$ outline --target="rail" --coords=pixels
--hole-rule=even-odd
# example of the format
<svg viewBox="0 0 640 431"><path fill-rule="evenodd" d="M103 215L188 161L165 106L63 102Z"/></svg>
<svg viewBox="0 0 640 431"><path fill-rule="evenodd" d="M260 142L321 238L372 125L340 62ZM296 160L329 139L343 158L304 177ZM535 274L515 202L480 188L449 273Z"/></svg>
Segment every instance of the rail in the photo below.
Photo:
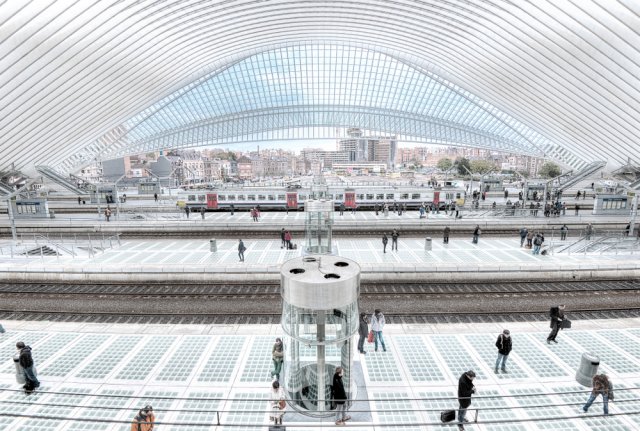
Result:
<svg viewBox="0 0 640 431"><path fill-rule="evenodd" d="M218 426L262 429L268 425L268 415L272 412L271 401L263 396L243 398L138 396L47 391L37 391L42 395L63 396L83 400L87 398L135 401L138 406L161 403L167 405L178 402L203 405L208 403L235 407L234 409L178 408L154 408L155 426L159 427L197 427L208 428ZM567 421L567 424L582 420L589 421L605 415L593 413L587 416L583 414L567 415L561 408L580 410L590 392L590 387L580 391L542 392L510 395L473 396L469 409L476 425L514 426L518 424ZM450 410L458 410L458 397L386 398L361 398L350 400L348 412L355 416L353 422L371 427L439 427L443 425L438 419L443 408L418 408L412 406L447 405ZM0 417L34 419L41 421L64 421L71 423L131 424L131 420L121 420L114 417L135 417L139 407L117 407L110 403L93 402L89 405L75 401L60 403L8 398L13 393L17 394L24 391L4 388L0 390L9 394L0 401ZM634 422L639 414L640 388L615 385L615 412L610 412L608 417L628 417ZM308 418L307 422L295 421L296 429L311 429L325 427L334 421L332 411L328 410L329 417L319 418ZM191 415L214 417L213 421L184 420L162 421L162 416L183 417ZM79 409L91 410L91 415L58 415L48 414L54 407L75 412ZM41 412L37 415L16 412L18 406L39 407ZM517 418L500 419L500 413L521 411ZM578 395L584 396L585 400L577 402L555 402L554 399L571 399ZM373 412L382 413L378 422L357 419L371 417ZM375 410L365 407L382 401L388 407ZM301 400L286 399L288 406L295 404ZM404 404L409 407L405 408L391 407ZM489 407L475 407L474 403L484 405ZM295 413L295 407L286 413ZM536 400L547 398L547 402ZM115 418L105 418L110 414ZM434 418L430 421L422 418ZM525 404L517 404L520 400Z"/></svg>

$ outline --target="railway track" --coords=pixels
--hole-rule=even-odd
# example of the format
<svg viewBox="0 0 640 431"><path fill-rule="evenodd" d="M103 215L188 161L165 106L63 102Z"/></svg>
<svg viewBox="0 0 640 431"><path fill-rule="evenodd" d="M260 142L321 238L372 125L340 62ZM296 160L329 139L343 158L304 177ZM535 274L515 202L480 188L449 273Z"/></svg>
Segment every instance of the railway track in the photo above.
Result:
<svg viewBox="0 0 640 431"><path fill-rule="evenodd" d="M0 284L0 319L71 321L189 323L241 324L246 323L278 323L280 318L281 300L279 286L272 284L245 285L233 284L209 285L175 285L157 284L135 285L116 284L112 285ZM490 321L530 320L539 316L545 319L549 304L566 303L570 314L574 316L597 316L603 313L612 316L640 317L640 299L636 283L627 281L598 281L594 282L464 284L362 284L359 309L369 312L376 308L382 308L390 322L405 323L421 323Z"/></svg>
<svg viewBox="0 0 640 431"><path fill-rule="evenodd" d="M62 297L67 296L97 295L135 298L140 297L210 297L214 298L229 297L271 297L280 295L280 285L270 283L249 285L241 284L181 285L169 284L27 284L0 284L0 298L12 295L52 294ZM361 296L414 295L467 295L475 293L488 295L521 294L585 293L590 292L630 292L639 290L640 286L634 281L617 281L577 282L555 282L543 283L539 282L501 283L466 283L402 284L383 285L379 284L361 284Z"/></svg>

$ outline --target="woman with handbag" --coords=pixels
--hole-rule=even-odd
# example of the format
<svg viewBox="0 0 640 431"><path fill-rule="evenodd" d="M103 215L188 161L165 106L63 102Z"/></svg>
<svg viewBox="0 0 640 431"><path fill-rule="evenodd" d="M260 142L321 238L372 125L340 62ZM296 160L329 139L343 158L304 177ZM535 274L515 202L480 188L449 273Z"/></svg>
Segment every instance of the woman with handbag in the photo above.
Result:
<svg viewBox="0 0 640 431"><path fill-rule="evenodd" d="M270 391L269 403L270 407L270 421L272 421L277 425L282 425L283 421L283 417L286 411L286 398L284 390L280 386L279 382L276 380L272 382L272 387Z"/></svg>

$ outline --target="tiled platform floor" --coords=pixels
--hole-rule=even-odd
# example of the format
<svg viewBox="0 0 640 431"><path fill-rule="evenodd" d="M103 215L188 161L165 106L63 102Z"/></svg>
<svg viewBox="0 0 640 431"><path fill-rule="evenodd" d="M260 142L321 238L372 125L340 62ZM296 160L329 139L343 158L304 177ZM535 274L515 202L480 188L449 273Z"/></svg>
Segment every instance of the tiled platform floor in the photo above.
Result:
<svg viewBox="0 0 640 431"><path fill-rule="evenodd" d="M115 268L119 271L134 266L162 268L167 271L176 268L243 268L256 265L263 268L277 266L290 259L301 255L303 240L294 238L299 247L295 250L282 249L279 240L245 240L245 263L240 263L237 254L237 240L218 240L216 253L209 252L209 241L205 239L177 239L123 240L120 246L91 257L51 256L26 258L22 256L0 256L0 267L8 271L36 269L46 263L46 271L57 267L72 268L103 269ZM433 238L431 252L425 252L425 238L400 237L397 251L391 251L390 241L387 247L387 252L383 253L381 240L377 238L347 239L338 239L334 241L335 254L358 261L363 267L421 265L436 266L440 265L475 266L507 264L520 265L586 265L593 269L593 263L612 262L627 262L637 264L637 254L585 254L541 256L533 255L530 250L519 247L519 239L515 238L481 238L478 245L471 244L471 239L452 238L448 245L443 244L441 238Z"/></svg>
<svg viewBox="0 0 640 431"><path fill-rule="evenodd" d="M137 407L151 402L157 413L158 421L193 425L162 425L158 430L266 429L269 422L266 399L271 380L269 374L271 344L282 329L276 325L217 326L197 325L110 325L4 321L7 332L0 336L0 413L27 415L32 418L0 417L0 430L40 431L49 430L128 430L128 425L95 422L99 419L130 421ZM474 369L477 374L473 406L480 409L480 424L467 427L476 430L636 430L640 403L640 319L574 321L574 329L559 333L559 344L549 346L544 342L548 330L543 323L511 323L514 349L508 360L509 374L494 374L495 338L502 328L496 324L454 325L389 325L384 329L388 352L374 353L370 344L367 355L354 355L364 373L360 385L368 402L358 403L358 408L373 411L369 414L354 412L348 428L361 430L440 429L440 425L426 426L418 424L438 423L440 410L454 407L458 376L465 370ZM576 383L574 377L581 355L586 350L601 358L601 370L609 375L616 387L616 402L610 404L611 417L601 418L602 404L599 398L587 415L579 413L589 391ZM11 357L19 339L32 346L42 385L39 393L29 396L23 394L15 382ZM287 413L285 419L289 430L333 428L332 420L312 421ZM223 426L198 426L194 424L215 424L218 411ZM86 419L90 422L64 421L65 417ZM524 420L518 423L485 423L505 420ZM556 417L573 419L541 420ZM579 393L558 395L572 390ZM50 420L44 416L61 417Z"/></svg>

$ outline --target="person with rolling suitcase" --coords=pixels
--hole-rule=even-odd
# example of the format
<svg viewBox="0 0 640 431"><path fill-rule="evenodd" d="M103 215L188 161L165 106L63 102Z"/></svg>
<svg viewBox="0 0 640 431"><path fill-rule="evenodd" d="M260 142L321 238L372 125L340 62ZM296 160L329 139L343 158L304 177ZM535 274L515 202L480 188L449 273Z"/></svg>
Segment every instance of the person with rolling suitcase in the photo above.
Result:
<svg viewBox="0 0 640 431"><path fill-rule="evenodd" d="M26 345L21 340L15 344L18 351L18 360L19 364L22 368L25 383L23 387L28 395L30 394L41 385L37 378L37 374L31 352L31 347Z"/></svg>
<svg viewBox="0 0 640 431"><path fill-rule="evenodd" d="M475 372L473 370L469 370L460 376L458 388L458 399L459 403L458 418L458 429L461 431L465 430L464 423L469 421L465 418L468 407L471 405L471 397L476 391L473 381L476 376Z"/></svg>

